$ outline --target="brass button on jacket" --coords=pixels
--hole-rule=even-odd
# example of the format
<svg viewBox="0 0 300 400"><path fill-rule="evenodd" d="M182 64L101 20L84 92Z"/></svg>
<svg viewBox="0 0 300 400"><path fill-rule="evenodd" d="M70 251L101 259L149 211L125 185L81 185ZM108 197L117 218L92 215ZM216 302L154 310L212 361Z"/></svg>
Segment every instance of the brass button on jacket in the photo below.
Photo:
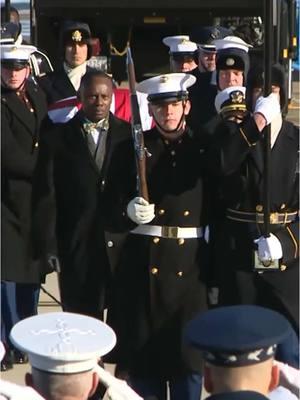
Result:
<svg viewBox="0 0 300 400"><path fill-rule="evenodd" d="M154 267L152 267L151 270L151 274L154 275L158 274L158 268Z"/></svg>

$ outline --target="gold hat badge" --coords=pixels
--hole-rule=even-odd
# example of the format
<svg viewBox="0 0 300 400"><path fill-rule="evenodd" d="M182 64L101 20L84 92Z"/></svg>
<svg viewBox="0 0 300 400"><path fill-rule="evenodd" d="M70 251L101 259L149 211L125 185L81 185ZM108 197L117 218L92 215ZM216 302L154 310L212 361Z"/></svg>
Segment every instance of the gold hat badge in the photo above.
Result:
<svg viewBox="0 0 300 400"><path fill-rule="evenodd" d="M78 30L74 30L76 31L72 32L72 40L76 42L78 42L82 41L82 33Z"/></svg>
<svg viewBox="0 0 300 400"><path fill-rule="evenodd" d="M231 93L230 96L232 103L236 104L240 104L243 103L244 99L244 96L242 92L240 91L235 91Z"/></svg>

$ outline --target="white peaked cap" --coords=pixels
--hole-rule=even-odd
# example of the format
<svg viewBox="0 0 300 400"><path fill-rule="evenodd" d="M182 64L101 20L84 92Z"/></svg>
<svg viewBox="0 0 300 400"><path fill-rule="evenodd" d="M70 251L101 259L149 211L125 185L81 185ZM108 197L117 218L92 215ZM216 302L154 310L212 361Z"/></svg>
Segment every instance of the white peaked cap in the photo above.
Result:
<svg viewBox="0 0 300 400"><path fill-rule="evenodd" d="M190 74L182 73L170 73L167 74L156 76L143 81L138 84L136 89L140 92L148 94L148 98L155 95L157 97L162 97L166 98L170 93L170 97L174 97L174 93L188 93L187 89L191 86L196 82L196 77Z"/></svg>
<svg viewBox="0 0 300 400"><path fill-rule="evenodd" d="M177 36L173 36L165 37L162 42L170 48L170 53L176 53L180 52L187 53L192 53L196 51L197 49L197 44L191 41L188 35L181 35Z"/></svg>
<svg viewBox="0 0 300 400"><path fill-rule="evenodd" d="M1 52L1 60L20 60L29 61L30 55L38 49L35 46L18 44L20 45L13 44L9 44L11 45L5 44L7 45L2 45L0 46Z"/></svg>
<svg viewBox="0 0 300 400"><path fill-rule="evenodd" d="M242 86L231 86L219 92L215 98L215 106L217 113L219 113L223 110L224 106L228 110L240 109L242 108L246 109L245 102L245 98L246 88Z"/></svg>
<svg viewBox="0 0 300 400"><path fill-rule="evenodd" d="M223 50L231 48L235 48L240 49L248 53L249 49L253 47L252 45L248 44L243 40L240 38L236 36L226 36L226 37L222 39L218 39L213 42L215 44L217 52L218 51Z"/></svg>
<svg viewBox="0 0 300 400"><path fill-rule="evenodd" d="M78 314L63 312L56 312L38 315L22 320L14 326L10 334L11 341L20 350L27 353L31 366L44 371L59 373L74 373L87 371L93 369L96 365L100 357L108 353L116 345L116 336L113 330L106 324L94 318Z"/></svg>

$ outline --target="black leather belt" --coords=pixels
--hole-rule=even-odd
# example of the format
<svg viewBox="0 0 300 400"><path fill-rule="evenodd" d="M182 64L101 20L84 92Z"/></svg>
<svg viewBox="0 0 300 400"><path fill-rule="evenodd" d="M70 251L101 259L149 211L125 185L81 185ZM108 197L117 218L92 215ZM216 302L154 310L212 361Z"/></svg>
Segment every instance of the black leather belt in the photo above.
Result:
<svg viewBox="0 0 300 400"><path fill-rule="evenodd" d="M228 219L241 222L245 222L263 224L264 222L264 214L259 212L246 212L232 209L228 208L227 211L227 215L226 215ZM289 212L283 213L274 212L270 213L270 224L287 224L292 222L296 220L298 214L298 210L293 212Z"/></svg>

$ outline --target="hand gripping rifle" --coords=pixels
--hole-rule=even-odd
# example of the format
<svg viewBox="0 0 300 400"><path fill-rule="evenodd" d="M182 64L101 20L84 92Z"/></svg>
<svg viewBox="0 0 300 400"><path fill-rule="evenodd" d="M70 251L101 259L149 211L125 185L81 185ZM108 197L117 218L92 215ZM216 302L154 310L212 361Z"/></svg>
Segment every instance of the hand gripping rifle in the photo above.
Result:
<svg viewBox="0 0 300 400"><path fill-rule="evenodd" d="M277 0L264 0L264 96L268 96L271 92L272 88L272 65L274 57L274 43L273 36L274 38L273 30L277 20L274 20L274 11ZM264 129L264 158L263 187L263 222L264 220L263 229L263 236L266 238L270 237L270 176L271 144L270 137L271 139L271 128L269 123ZM255 253L255 269L260 270L277 270L279 267L279 260L261 261Z"/></svg>
<svg viewBox="0 0 300 400"><path fill-rule="evenodd" d="M131 104L131 118L132 132L134 143L136 158L138 187L139 195L149 202L149 197L147 184L146 177L146 154L147 152L145 148L140 115L136 91L136 84L134 64L132 59L130 47L128 47L127 52L127 70L129 85Z"/></svg>

